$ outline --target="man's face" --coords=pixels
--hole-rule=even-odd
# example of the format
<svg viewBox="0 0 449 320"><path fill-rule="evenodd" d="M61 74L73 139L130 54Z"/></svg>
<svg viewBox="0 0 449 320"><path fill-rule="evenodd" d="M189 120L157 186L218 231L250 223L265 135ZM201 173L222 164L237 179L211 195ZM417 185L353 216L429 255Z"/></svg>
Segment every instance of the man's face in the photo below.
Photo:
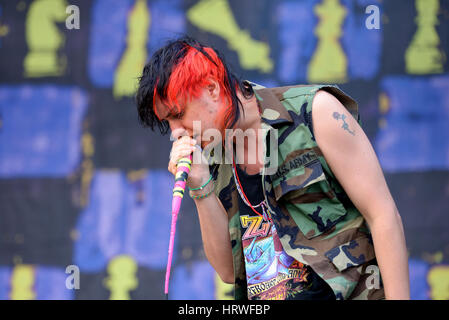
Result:
<svg viewBox="0 0 449 320"><path fill-rule="evenodd" d="M218 124L220 122L217 116L219 111L222 106L221 99L217 98L212 89L208 87L202 89L199 98L193 98L189 101L184 102L185 107L183 112L175 114L170 112L166 105L165 105L158 99L156 99L156 108L161 120L165 120L169 123L172 139L178 139L180 136L187 135L194 138L199 144L201 141L201 147L204 148L211 143L215 144L219 142L204 136L203 137L205 131L211 129L221 131Z"/></svg>

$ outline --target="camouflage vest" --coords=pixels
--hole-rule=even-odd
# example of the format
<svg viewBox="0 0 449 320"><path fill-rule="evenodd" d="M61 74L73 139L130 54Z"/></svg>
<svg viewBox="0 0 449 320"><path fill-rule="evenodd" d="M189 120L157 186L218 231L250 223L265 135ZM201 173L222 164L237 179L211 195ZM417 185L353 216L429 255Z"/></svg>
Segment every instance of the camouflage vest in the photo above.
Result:
<svg viewBox="0 0 449 320"><path fill-rule="evenodd" d="M315 272L329 284L338 299L378 299L384 297L382 282L379 287L372 281L375 271L380 278L370 232L362 215L353 204L330 169L314 138L312 125L311 112L313 98L316 92L321 89L333 94L347 109L357 121L361 124L357 103L335 85L302 85L274 88L265 88L252 84L262 113L262 127L267 133L265 139L265 154L267 159L268 132L277 129L278 153L278 161L273 171L273 164L267 160L262 175L262 183L265 197L271 209L274 223L285 252L298 261L311 266ZM215 193L222 203L228 215L234 267L235 288L235 299L247 299L246 287L245 268L241 241L242 237L239 218L238 200L239 196L232 175L232 164L213 164L213 169L216 188Z"/></svg>

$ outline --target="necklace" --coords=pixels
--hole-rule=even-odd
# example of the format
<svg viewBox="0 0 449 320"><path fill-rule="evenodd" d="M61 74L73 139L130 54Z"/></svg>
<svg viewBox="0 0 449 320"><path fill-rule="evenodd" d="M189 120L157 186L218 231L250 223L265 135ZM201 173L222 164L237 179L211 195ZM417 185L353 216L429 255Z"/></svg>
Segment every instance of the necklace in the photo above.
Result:
<svg viewBox="0 0 449 320"><path fill-rule="evenodd" d="M246 205L251 208L253 212L255 212L258 216L262 217L266 221L272 221L268 206L265 200L254 206L250 203L245 193L244 192L239 179L236 168L234 157L234 154L233 156L233 168L232 173L233 171L233 177L239 194L242 200L245 204ZM254 209L259 207L263 208L262 209L263 214L260 213Z"/></svg>

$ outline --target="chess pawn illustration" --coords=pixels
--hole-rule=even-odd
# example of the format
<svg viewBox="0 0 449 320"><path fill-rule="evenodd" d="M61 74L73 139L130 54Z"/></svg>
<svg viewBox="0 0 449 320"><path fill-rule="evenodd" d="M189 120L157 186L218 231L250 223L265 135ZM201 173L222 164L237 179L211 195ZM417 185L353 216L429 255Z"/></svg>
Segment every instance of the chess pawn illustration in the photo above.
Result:
<svg viewBox="0 0 449 320"><path fill-rule="evenodd" d="M346 56L339 42L342 32L342 26L347 12L345 8L340 4L338 0L324 0L322 4L316 6L314 10L319 19L318 27L315 30L315 34L318 38L318 42L317 47L309 65L308 72L308 83L341 83L346 82L347 74L347 61Z"/></svg>
<svg viewBox="0 0 449 320"><path fill-rule="evenodd" d="M436 25L438 25L439 0L416 0L415 3L417 14L415 21L417 25L417 30L405 54L406 70L408 74L428 74L443 73L443 53L438 47L440 43L439 35L436 30Z"/></svg>
<svg viewBox="0 0 449 320"><path fill-rule="evenodd" d="M36 294L33 289L35 280L35 271L32 265L16 265L13 270L11 278L11 287L10 300L31 300L36 298Z"/></svg>
<svg viewBox="0 0 449 320"><path fill-rule="evenodd" d="M449 300L449 267L442 265L440 266L436 266L431 269L428 274L427 278L430 288L430 295L431 299L436 300Z"/></svg>
<svg viewBox="0 0 449 320"><path fill-rule="evenodd" d="M138 284L138 280L136 276L137 269L137 265L135 261L129 256L125 255L121 255L113 258L110 262L107 269L108 277L104 279L104 286L109 289L111 293L110 300L129 300L130 296L129 292L137 288Z"/></svg>
<svg viewBox="0 0 449 320"><path fill-rule="evenodd" d="M127 46L115 74L113 93L115 98L126 96L132 97L135 92L138 85L138 77L140 77L147 58L147 50L146 45L148 37L148 30L150 23L150 13L145 0L137 0L128 18L128 23Z"/></svg>

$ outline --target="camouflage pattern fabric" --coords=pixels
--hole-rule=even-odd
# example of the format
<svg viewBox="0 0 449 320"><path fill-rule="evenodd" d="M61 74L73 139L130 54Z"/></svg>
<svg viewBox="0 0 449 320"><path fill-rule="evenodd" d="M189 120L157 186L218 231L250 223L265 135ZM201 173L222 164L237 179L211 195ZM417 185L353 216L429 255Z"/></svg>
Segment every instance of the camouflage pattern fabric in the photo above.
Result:
<svg viewBox="0 0 449 320"><path fill-rule="evenodd" d="M371 288L369 280L372 274L366 270L370 266L377 266L373 244L369 229L363 217L353 204L331 171L314 138L311 115L313 97L318 90L325 90L335 96L361 125L357 103L335 85L302 85L273 88L265 88L252 84L262 113L262 128L266 130L265 145L265 152L267 152L268 134L273 134L277 129L278 161L274 168L266 156L266 163L262 175L262 184L277 232L286 253L298 261L311 266L314 271L327 282L334 292L337 299L384 299L384 292L381 280L379 287ZM228 215L233 257L235 281L235 300L247 299L246 281L242 247L238 205L238 193L232 175L232 165L224 162L224 156L221 164L212 163L211 167L216 185L215 193L222 203Z"/></svg>

